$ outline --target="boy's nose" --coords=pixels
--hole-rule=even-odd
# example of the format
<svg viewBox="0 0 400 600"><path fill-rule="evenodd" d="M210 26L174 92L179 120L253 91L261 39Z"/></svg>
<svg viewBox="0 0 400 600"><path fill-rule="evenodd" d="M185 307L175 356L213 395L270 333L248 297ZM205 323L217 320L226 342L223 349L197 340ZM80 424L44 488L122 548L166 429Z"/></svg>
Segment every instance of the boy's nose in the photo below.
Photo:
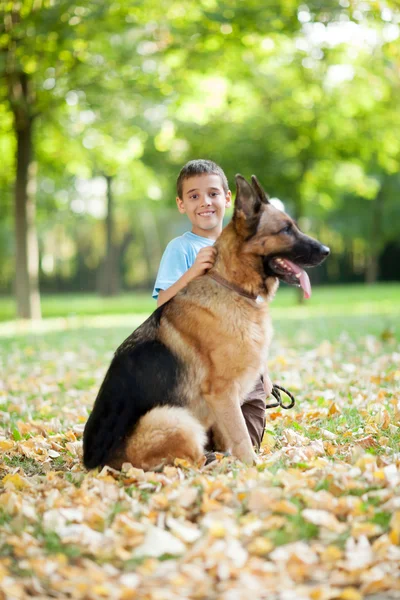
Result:
<svg viewBox="0 0 400 600"><path fill-rule="evenodd" d="M212 203L211 198L210 198L207 196L206 195L203 199L203 200L202 204L208 206L210 206Z"/></svg>

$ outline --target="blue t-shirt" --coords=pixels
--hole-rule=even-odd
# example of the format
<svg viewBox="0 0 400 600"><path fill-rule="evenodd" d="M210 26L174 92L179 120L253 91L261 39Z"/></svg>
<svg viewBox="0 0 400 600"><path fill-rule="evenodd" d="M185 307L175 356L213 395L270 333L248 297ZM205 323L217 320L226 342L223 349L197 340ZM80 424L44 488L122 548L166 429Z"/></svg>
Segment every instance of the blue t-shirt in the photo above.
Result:
<svg viewBox="0 0 400 600"><path fill-rule="evenodd" d="M194 263L200 249L214 244L215 240L199 236L191 232L187 232L182 235L172 240L166 248L162 257L154 288L152 296L156 300L158 297L160 290L165 290L178 281L181 277Z"/></svg>

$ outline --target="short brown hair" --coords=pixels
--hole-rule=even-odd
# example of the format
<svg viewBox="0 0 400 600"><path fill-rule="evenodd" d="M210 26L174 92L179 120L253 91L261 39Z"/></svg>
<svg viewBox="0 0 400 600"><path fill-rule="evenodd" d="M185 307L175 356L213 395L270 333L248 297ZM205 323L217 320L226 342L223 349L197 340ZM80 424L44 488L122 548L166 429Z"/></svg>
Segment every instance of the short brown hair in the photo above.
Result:
<svg viewBox="0 0 400 600"><path fill-rule="evenodd" d="M186 163L182 168L177 179L177 194L179 198L182 198L182 193L183 181L197 175L208 174L214 174L220 176L225 194L229 191L229 186L227 178L223 170L214 162L210 160L200 159L195 159Z"/></svg>

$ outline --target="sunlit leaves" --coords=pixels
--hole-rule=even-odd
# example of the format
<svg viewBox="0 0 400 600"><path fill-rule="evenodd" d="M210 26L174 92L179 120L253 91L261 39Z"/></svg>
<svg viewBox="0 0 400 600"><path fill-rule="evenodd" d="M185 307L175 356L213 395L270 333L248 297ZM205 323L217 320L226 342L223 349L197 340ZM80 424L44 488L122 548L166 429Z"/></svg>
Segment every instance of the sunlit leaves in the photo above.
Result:
<svg viewBox="0 0 400 600"><path fill-rule="evenodd" d="M366 594L392 591L398 588L400 526L399 493L400 480L399 447L399 346L397 336L371 334L376 323L384 323L391 315L363 323L351 311L357 312L357 295L346 297L347 318L329 319L326 310L339 308L324 301L310 310L311 319L294 320L293 309L281 309L283 318L275 321L276 335L269 364L272 377L296 393L296 409L267 411L267 431L257 466L247 468L231 458L218 455L215 463L200 469L182 460L158 473L146 473L126 463L121 472L107 468L87 474L81 465L82 429L114 348L130 331L126 322L122 330L110 321L105 328L88 321L84 339L80 328L69 330L3 338L0 359L5 378L0 393L0 545L2 556L0 574L4 591L19 598L40 587L42 595L68 597L159 598L161 589L164 597L212 598L216 589L221 597L235 597L250 586L254 594L279 598L282 594L310 599L361 600ZM398 306L393 304L392 319L398 317ZM382 306L381 296L376 295L377 305ZM320 319L315 308L325 311Z"/></svg>

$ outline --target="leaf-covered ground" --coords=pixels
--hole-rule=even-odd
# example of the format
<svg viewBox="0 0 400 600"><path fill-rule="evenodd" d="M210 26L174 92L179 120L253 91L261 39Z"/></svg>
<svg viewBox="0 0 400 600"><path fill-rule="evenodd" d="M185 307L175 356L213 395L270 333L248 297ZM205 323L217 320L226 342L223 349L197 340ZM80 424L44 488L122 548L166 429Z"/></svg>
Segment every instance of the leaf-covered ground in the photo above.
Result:
<svg viewBox="0 0 400 600"><path fill-rule="evenodd" d="M218 461L198 471L182 461L157 473L146 473L128 466L122 473L107 469L87 474L81 465L81 443L83 427L112 354L133 325L129 322L122 326L96 327L0 338L0 453L0 598L148 599L165 600L187 598L210 600L273 599L279 600L328 599L357 600L369 595L385 598L400 596L400 344L393 328L400 314L322 318L292 319L289 315L276 321L270 366L273 381L295 392L297 403L293 411L270 410L259 465L247 469L231 458L218 457Z"/></svg>

